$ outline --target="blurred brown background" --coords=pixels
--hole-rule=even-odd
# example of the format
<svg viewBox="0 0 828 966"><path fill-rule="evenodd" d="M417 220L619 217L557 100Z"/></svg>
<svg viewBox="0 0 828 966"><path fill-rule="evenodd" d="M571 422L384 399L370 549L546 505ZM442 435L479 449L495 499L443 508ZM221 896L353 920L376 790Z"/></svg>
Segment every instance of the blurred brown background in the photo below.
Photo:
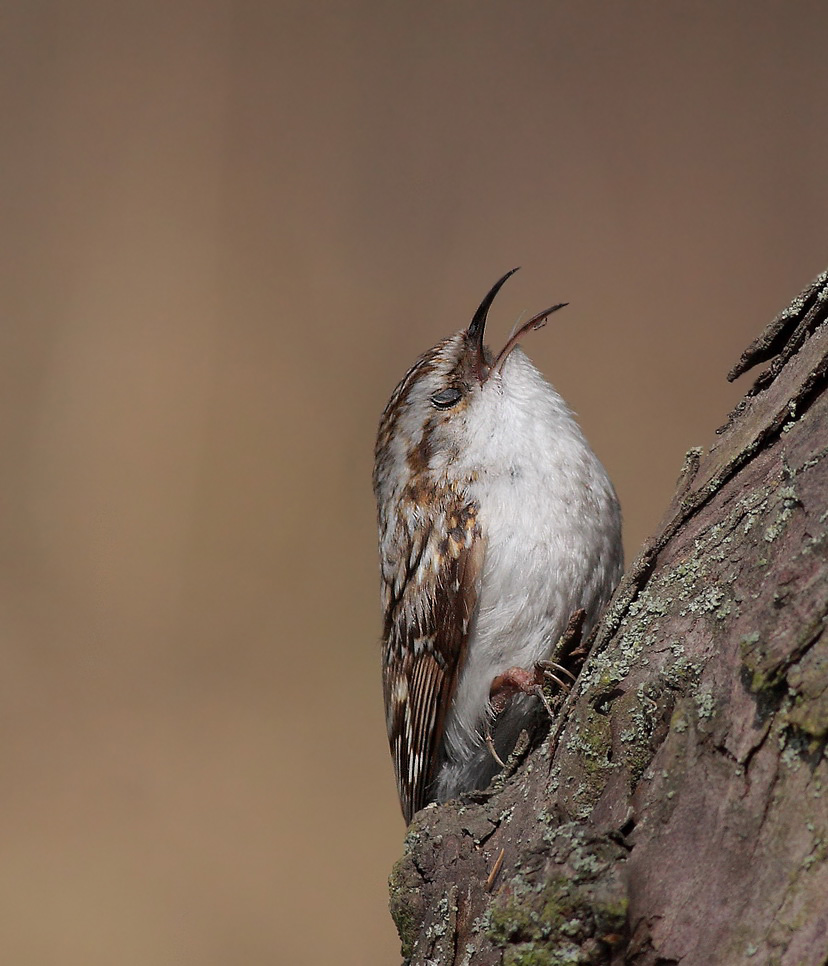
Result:
<svg viewBox="0 0 828 966"><path fill-rule="evenodd" d="M0 740L0 959L13 964L324 964L379 966L399 961L384 882L404 838L384 736L378 669L379 617L370 472L376 420L394 384L421 350L466 323L486 289L510 266L524 265L494 306L489 335L501 343L517 315L563 299L572 304L525 347L575 408L616 483L625 509L628 555L658 522L688 446L707 442L744 387L728 387L723 375L749 340L828 260L827 6L817 3L298 3L67 3L2 3L2 478Z"/></svg>

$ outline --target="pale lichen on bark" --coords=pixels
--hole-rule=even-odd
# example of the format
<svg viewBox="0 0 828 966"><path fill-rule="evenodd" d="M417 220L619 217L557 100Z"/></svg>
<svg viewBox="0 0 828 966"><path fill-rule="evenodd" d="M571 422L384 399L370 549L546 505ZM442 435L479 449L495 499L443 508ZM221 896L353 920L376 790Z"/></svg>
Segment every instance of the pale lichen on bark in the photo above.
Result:
<svg viewBox="0 0 828 966"><path fill-rule="evenodd" d="M828 322L828 274L824 274L791 303L743 355L732 377L760 362L770 362L707 451L690 451L663 523L630 568L597 630L588 662L551 728L542 728L495 786L460 803L429 807L415 818L391 880L391 904L406 963L477 966L624 963L652 966L730 964L821 964L828 961L828 647L824 628L828 611Z"/></svg>

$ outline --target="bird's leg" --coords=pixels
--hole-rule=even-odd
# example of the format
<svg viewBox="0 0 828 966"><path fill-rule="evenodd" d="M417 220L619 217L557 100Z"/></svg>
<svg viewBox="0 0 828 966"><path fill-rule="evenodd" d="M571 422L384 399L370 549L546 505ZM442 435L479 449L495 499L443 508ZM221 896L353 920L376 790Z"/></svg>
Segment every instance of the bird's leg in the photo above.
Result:
<svg viewBox="0 0 828 966"><path fill-rule="evenodd" d="M570 689L552 671L538 664L531 670L515 666L508 669L496 677L492 683L490 691L490 704L495 715L502 713L516 694L521 693L539 697L551 718L555 716L543 688L544 682L548 679L555 680L564 691Z"/></svg>
<svg viewBox="0 0 828 966"><path fill-rule="evenodd" d="M490 704L495 715L502 713L516 694L523 693L539 697L550 716L555 716L544 691L544 684L549 681L556 683L563 692L569 691L571 685L562 678L568 678L574 682L588 652L583 646L582 634L586 613L582 608L573 613L556 649L558 661L540 661L530 670L519 667L509 668L493 680L490 690Z"/></svg>

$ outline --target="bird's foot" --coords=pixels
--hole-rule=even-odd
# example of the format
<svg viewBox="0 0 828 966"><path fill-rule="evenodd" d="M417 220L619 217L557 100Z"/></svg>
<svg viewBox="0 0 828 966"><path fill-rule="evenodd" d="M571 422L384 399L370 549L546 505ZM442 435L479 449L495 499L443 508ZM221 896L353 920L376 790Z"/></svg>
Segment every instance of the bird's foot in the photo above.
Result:
<svg viewBox="0 0 828 966"><path fill-rule="evenodd" d="M557 676L556 672L571 676L567 669L552 662L540 662L531 670L519 667L511 667L495 678L490 689L490 704L495 716L503 712L517 693L539 697L550 716L555 716L544 690L544 685L548 680L557 683L562 690L569 691L569 686Z"/></svg>
<svg viewBox="0 0 828 966"><path fill-rule="evenodd" d="M509 668L493 680L490 690L490 704L495 715L502 713L516 694L521 693L539 697L551 718L555 716L543 686L553 681L563 693L569 691L587 655L587 651L583 644L582 635L586 614L585 610L579 609L573 613L556 649L558 661L540 661L531 670L520 667ZM489 734L486 741L492 751L493 746Z"/></svg>

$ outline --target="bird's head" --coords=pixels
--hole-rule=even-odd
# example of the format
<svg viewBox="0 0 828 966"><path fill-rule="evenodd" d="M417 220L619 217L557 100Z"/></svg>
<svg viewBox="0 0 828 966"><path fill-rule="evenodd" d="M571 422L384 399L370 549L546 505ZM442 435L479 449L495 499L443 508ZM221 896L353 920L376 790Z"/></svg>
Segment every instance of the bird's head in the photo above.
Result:
<svg viewBox="0 0 828 966"><path fill-rule="evenodd" d="M512 355L521 338L528 332L542 327L549 316L568 303L556 304L519 325L496 356L483 344L488 311L501 287L517 269L512 269L495 283L479 305L469 325L424 353L403 378L392 395L381 419L376 450L375 489L379 492L385 481L402 481L444 468L463 452L469 442L470 427L480 422L471 417L493 412L497 401L527 375L531 386L539 382L548 391L548 386L522 353ZM525 392L528 407L532 405L531 392Z"/></svg>

